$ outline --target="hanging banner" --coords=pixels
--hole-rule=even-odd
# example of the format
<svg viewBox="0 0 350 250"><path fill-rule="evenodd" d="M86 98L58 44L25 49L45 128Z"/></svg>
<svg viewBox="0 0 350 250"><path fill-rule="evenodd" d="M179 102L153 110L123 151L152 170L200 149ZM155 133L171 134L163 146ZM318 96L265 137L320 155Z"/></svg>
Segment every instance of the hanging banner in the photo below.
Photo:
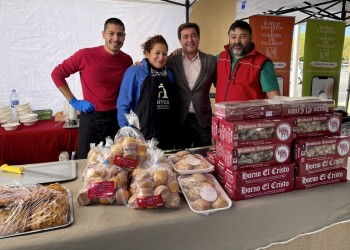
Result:
<svg viewBox="0 0 350 250"><path fill-rule="evenodd" d="M255 15L248 18L253 31L253 41L258 51L271 59L274 65L276 75L279 83L281 95L289 96L291 55L293 35L295 17L278 16L260 15Z"/></svg>
<svg viewBox="0 0 350 250"><path fill-rule="evenodd" d="M328 96L326 98L335 100L335 105L337 108L338 99L340 76L345 30L346 22L323 20L309 19L306 25L306 29L304 51L303 78L302 91L302 96L319 96L324 93Z"/></svg>

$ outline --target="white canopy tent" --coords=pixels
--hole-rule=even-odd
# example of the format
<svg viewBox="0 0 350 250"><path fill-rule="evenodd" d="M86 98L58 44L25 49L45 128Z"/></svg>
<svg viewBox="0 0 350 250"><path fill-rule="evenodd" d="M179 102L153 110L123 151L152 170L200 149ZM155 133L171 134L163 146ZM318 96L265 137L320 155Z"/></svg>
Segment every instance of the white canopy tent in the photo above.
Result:
<svg viewBox="0 0 350 250"><path fill-rule="evenodd" d="M33 109L52 109L54 113L63 109L64 98L56 88L51 79L51 72L55 66L81 48L103 45L102 31L105 20L111 17L118 17L123 21L126 27L126 40L122 49L126 53L130 54L134 61L142 60L143 56L140 46L149 36L160 34L166 38L169 46L169 52L180 46L177 37L177 27L186 20L185 0L166 2L162 0L140 0L136 1L100 0L17 0L15 1L0 1L0 59L0 105L9 105L9 98L11 89L16 89L20 96L21 103L30 102ZM68 82L77 99L82 97L79 73L68 78Z"/></svg>
<svg viewBox="0 0 350 250"><path fill-rule="evenodd" d="M291 90L290 92L294 97L296 93L296 82L297 74L298 60L299 60L297 50L298 52L300 29L299 24L306 22L310 18L332 20L345 21L348 27L350 24L350 0L310 0L306 1L296 0L283 1L263 0L256 1L252 0L236 0L236 19L242 19L240 20L248 19L250 16L258 14L275 15L280 15L295 16L295 21L296 27L294 35L294 39L297 43L294 43L292 61L293 75L292 73ZM349 100L350 78L349 80L348 91L345 107L347 111Z"/></svg>
<svg viewBox="0 0 350 250"><path fill-rule="evenodd" d="M316 18L337 20L346 21L348 26L350 23L350 0L310 0L306 1L298 0L281 1L267 0L261 0L257 1L251 0L236 0L236 19L246 19L250 16L257 14L285 15L294 16L296 17L296 24L305 22L308 18Z"/></svg>

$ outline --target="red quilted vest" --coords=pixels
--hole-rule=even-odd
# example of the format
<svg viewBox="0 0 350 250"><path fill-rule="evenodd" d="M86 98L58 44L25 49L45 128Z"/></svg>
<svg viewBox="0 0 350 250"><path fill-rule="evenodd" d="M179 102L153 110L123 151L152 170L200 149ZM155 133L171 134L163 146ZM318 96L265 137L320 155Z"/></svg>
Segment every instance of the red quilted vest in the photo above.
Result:
<svg viewBox="0 0 350 250"><path fill-rule="evenodd" d="M228 45L225 45L225 51L221 52L217 64L217 72L216 95L216 102L237 101L242 101L258 99L266 99L266 93L263 92L259 79L262 66L268 59L267 57L253 49L250 54L237 61L230 77L231 61Z"/></svg>

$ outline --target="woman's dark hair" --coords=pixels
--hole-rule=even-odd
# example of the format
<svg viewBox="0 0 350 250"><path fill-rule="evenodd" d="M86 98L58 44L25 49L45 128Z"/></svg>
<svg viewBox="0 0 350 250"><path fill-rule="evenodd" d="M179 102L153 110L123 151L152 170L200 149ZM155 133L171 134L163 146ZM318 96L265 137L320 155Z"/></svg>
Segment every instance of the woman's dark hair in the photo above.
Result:
<svg viewBox="0 0 350 250"><path fill-rule="evenodd" d="M162 35L155 35L155 36L147 38L146 42L141 45L142 50L143 48L143 53L150 52L154 46L156 44L161 43L159 44L164 44L168 50L168 45L165 39Z"/></svg>

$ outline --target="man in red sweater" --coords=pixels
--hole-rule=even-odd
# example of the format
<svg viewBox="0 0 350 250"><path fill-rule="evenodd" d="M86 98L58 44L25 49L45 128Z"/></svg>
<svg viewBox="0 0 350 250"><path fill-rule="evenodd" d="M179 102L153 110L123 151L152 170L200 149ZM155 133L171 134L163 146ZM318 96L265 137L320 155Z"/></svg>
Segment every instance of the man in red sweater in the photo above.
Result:
<svg viewBox="0 0 350 250"><path fill-rule="evenodd" d="M122 79L125 71L133 62L130 56L120 50L123 45L125 38L125 27L122 21L116 18L110 18L105 22L102 34L105 44L97 47L81 49L57 66L53 71L51 75L54 82L58 89L75 109L81 111L79 131L77 159L85 159L90 149L90 143L98 143L105 140L108 135L114 138L119 128L117 120L117 116L116 103L119 92ZM67 77L79 71L82 88L83 100L77 100L74 96L69 87L66 80Z"/></svg>

